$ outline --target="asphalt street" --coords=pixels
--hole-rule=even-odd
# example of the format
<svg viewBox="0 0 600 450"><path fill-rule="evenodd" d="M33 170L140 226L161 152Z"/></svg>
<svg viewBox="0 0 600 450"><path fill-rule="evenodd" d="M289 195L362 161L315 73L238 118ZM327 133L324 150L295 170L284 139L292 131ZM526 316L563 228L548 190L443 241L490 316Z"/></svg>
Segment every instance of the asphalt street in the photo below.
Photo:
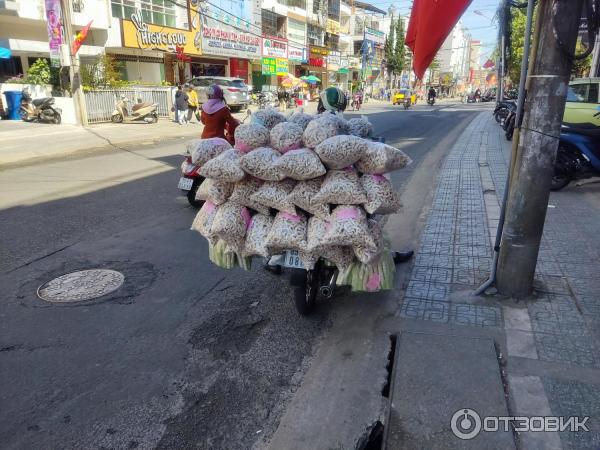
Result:
<svg viewBox="0 0 600 450"><path fill-rule="evenodd" d="M265 273L257 263L251 272L221 270L209 263L204 238L189 229L196 211L188 206L176 187L185 140L168 144L108 149L17 165L0 171L0 260L2 295L0 315L0 441L5 449L85 448L244 449L265 447L276 431L296 393L310 399L305 374L320 363L314 349L334 346L332 339L344 340L344 329L352 329L353 339L367 339L372 330L369 320L348 327L347 319L370 307L360 297L341 294L320 305L313 317L301 318L295 311L287 278ZM418 105L408 111L381 104L369 104L359 113L368 115L378 134L410 155L415 163L392 176L394 184L403 192L404 210L388 224L394 246L399 249L415 248L439 167L448 149L483 106L444 103L436 106ZM120 270L127 279L122 289L96 300L70 304L50 304L39 299L35 292L42 283L67 272L98 267ZM380 314L395 295L382 295L379 302L371 295L368 300ZM400 269L398 289L410 263Z"/></svg>

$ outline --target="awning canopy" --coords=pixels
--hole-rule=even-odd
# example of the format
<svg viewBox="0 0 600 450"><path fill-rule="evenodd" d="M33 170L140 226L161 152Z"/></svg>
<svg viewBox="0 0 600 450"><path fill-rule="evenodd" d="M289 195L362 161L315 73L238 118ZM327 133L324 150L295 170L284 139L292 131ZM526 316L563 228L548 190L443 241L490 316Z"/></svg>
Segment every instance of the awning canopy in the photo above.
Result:
<svg viewBox="0 0 600 450"><path fill-rule="evenodd" d="M406 45L413 51L413 68L417 78L422 79L426 70L429 66L448 35L472 0L414 0L406 37Z"/></svg>

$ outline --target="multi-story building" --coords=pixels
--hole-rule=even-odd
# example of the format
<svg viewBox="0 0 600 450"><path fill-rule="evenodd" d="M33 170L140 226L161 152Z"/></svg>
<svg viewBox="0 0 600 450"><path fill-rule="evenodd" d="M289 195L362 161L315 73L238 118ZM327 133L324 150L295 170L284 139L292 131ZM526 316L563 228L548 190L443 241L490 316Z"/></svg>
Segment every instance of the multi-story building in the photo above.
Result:
<svg viewBox="0 0 600 450"><path fill-rule="evenodd" d="M440 79L443 85L442 87L444 91L453 94L464 90L469 77L470 51L470 37L466 29L461 22L458 22L447 37L438 52L437 57L440 64L439 70L441 74Z"/></svg>

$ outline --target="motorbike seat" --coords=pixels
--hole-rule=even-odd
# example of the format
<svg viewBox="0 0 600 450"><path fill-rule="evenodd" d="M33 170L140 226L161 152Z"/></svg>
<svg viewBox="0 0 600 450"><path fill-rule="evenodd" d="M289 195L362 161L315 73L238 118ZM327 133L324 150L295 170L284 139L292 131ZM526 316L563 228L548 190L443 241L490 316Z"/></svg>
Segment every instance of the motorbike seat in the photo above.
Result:
<svg viewBox="0 0 600 450"><path fill-rule="evenodd" d="M50 99L52 98L47 97L45 98L41 98L32 100L32 104L35 106L39 106L41 105Z"/></svg>
<svg viewBox="0 0 600 450"><path fill-rule="evenodd" d="M134 112L142 108L148 107L153 105L153 103L151 102L145 102L141 103L138 103L134 105L132 109Z"/></svg>

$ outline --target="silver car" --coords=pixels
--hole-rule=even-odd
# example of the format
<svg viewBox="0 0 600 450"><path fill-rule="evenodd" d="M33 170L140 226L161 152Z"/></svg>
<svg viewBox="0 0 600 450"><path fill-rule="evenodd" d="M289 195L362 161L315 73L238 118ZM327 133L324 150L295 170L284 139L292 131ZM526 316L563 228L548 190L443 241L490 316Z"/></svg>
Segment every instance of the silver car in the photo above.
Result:
<svg viewBox="0 0 600 450"><path fill-rule="evenodd" d="M207 101L206 89L213 84L219 85L223 91L226 102L234 113L247 107L250 101L248 86L245 83L243 79L232 77L206 76L193 77L189 82L197 92L199 101L201 104Z"/></svg>

